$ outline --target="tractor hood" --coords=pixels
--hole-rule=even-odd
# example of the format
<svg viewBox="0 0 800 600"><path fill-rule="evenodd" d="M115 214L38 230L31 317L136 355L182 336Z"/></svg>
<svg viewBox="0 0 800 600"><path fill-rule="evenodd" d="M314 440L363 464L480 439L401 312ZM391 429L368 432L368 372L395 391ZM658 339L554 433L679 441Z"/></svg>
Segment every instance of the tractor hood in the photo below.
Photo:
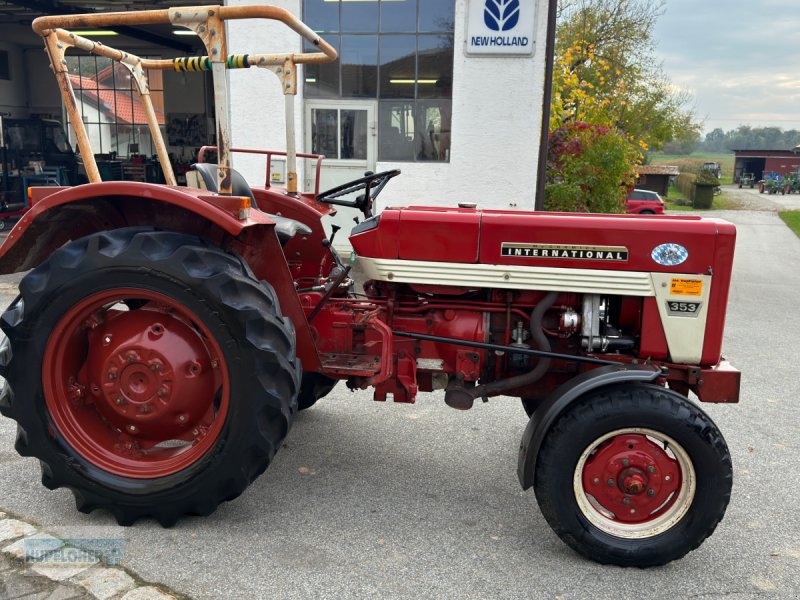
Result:
<svg viewBox="0 0 800 600"><path fill-rule="evenodd" d="M721 219L692 216L660 216L585 214L482 210L464 208L412 207L390 208L355 228L349 240L359 256L382 259L499 265L697 274L730 273L735 239L735 226Z"/></svg>

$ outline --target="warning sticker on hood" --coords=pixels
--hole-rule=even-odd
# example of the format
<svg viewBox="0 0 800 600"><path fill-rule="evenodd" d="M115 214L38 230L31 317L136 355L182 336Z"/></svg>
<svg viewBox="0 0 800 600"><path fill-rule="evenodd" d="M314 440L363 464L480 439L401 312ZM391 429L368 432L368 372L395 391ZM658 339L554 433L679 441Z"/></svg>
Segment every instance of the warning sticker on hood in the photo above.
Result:
<svg viewBox="0 0 800 600"><path fill-rule="evenodd" d="M698 297L702 295L703 280L682 278L672 278L670 281L670 294L677 296L694 296Z"/></svg>

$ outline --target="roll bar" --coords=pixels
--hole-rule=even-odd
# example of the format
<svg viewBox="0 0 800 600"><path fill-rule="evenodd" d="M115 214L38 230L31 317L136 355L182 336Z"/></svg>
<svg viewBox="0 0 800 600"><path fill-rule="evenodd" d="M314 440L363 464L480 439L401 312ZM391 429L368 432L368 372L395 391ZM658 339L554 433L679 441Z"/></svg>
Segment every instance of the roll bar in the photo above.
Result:
<svg viewBox="0 0 800 600"><path fill-rule="evenodd" d="M337 51L309 27L287 10L272 6L196 6L155 10L38 17L32 23L33 30L44 38L45 48L51 62L90 182L97 182L101 180L69 76L65 56L67 48L73 47L117 61L129 70L146 113L148 125L167 183L175 186L175 178L151 100L145 70L151 69L212 72L216 112L218 159L218 184L220 194L231 194L231 158L227 69L257 67L272 71L280 79L285 99L287 158L287 192L297 194L297 158L295 137L293 96L297 93L297 65L330 62L337 59ZM202 39L208 53L204 56L167 59L145 59L88 39L69 31L70 28L148 25L171 24L191 29ZM318 48L321 52L228 55L225 21L239 19L264 19L280 21Z"/></svg>

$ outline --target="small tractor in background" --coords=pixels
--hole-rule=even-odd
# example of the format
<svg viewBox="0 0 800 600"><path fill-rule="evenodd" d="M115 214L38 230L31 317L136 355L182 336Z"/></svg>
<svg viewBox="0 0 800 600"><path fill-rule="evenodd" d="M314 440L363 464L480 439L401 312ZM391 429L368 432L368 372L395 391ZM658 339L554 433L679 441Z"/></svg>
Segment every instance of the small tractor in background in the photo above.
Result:
<svg viewBox="0 0 800 600"><path fill-rule="evenodd" d="M759 181L759 193L776 194L780 193L784 194L787 192L783 181L783 177L779 174L774 172L764 174L764 179Z"/></svg>
<svg viewBox="0 0 800 600"><path fill-rule="evenodd" d="M82 513L105 508L123 525L148 516L169 527L184 515L210 515L221 502L234 500L269 466L299 410L309 409L340 382L352 389L372 389L376 401L415 402L420 392L462 411L476 402L520 401L529 416L520 444L517 474L524 490L532 487L547 522L568 545L596 562L639 567L665 564L700 546L722 519L732 491L732 461L721 432L689 394L706 403L737 403L741 374L722 357L723 331L734 256L735 228L724 220L691 216L594 215L408 206L372 213L375 199L398 171L376 172L328 191L298 190L293 109L300 65L336 60L337 52L314 31L283 9L267 6L201 6L192 8L38 18L32 28L43 37L91 183L74 187L31 188L32 205L0 248L0 273L29 271L2 319L0 413L18 422L17 452L39 459L46 488L70 488ZM113 59L126 67L145 107L167 184L101 181L66 69L63 55L71 47ZM197 162L193 187L177 187L149 96L147 70L212 71L217 104L217 163ZM286 152L230 148L226 69L253 67L273 72L286 95ZM207 46L207 56L147 60L71 33L68 28L169 24L194 30ZM227 56L225 20L266 19L281 21L311 44L316 52ZM287 187L251 185L231 166L234 152L286 156ZM321 223L339 206L355 207L364 215L348 237L355 251L347 262L339 257Z"/></svg>
<svg viewBox="0 0 800 600"><path fill-rule="evenodd" d="M800 193L800 171L795 171L790 173L785 176L783 181L784 187L783 193L785 194Z"/></svg>
<svg viewBox="0 0 800 600"><path fill-rule="evenodd" d="M744 187L748 187L753 190L755 186L755 175L752 173L743 173L739 179L738 186L741 190Z"/></svg>

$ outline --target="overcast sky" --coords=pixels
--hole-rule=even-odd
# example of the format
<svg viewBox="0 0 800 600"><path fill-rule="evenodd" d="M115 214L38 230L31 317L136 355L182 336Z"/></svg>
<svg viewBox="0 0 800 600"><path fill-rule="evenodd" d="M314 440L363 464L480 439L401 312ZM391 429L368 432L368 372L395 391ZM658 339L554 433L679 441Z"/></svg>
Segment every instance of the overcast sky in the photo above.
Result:
<svg viewBox="0 0 800 600"><path fill-rule="evenodd" d="M657 57L663 61L664 70L674 85L687 89L693 94L697 116L705 122L704 127L706 132L718 127L726 131L742 124L800 129L800 62L796 54L800 45L800 0L666 0L666 11L659 21L654 34L657 45Z"/></svg>

